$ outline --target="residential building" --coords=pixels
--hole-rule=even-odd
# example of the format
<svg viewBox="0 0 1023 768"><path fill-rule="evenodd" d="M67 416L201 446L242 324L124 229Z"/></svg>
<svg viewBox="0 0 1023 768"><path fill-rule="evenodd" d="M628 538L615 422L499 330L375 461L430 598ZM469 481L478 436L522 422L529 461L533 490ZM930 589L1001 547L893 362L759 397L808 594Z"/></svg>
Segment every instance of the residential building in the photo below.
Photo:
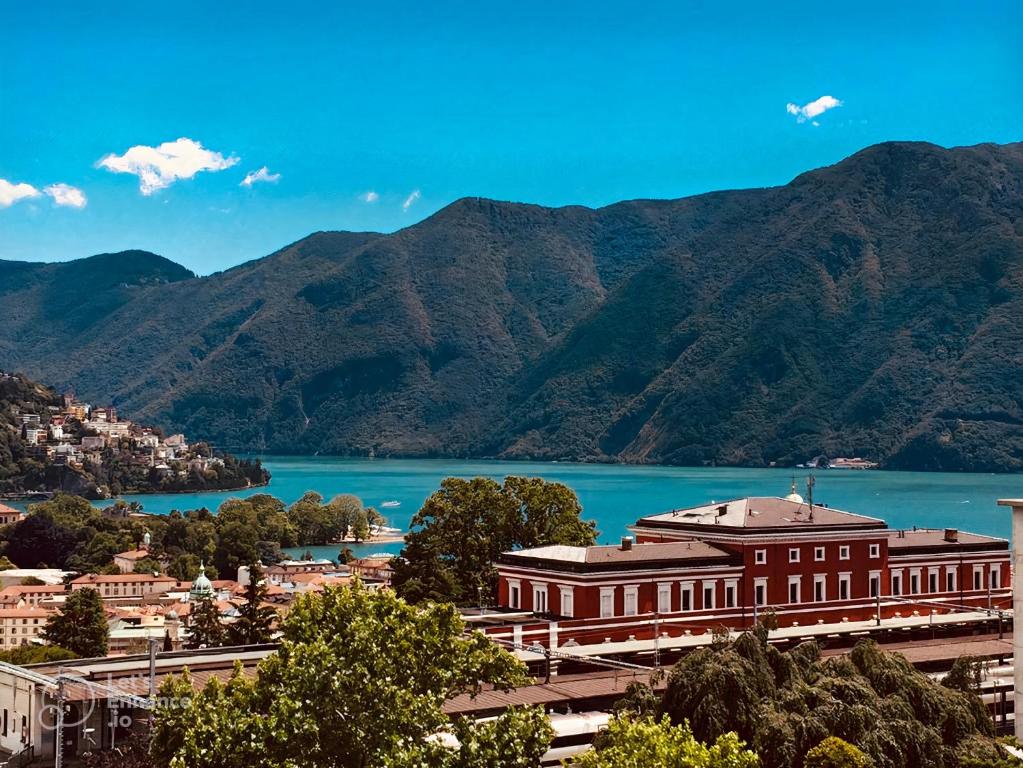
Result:
<svg viewBox="0 0 1023 768"><path fill-rule="evenodd" d="M123 574L133 573L138 562L152 556L148 549L142 548L123 552L113 555L113 562Z"/></svg>
<svg viewBox="0 0 1023 768"><path fill-rule="evenodd" d="M20 645L26 645L37 642L40 634L44 628L51 612L42 609L33 607L11 608L0 607L0 650L9 650Z"/></svg>
<svg viewBox="0 0 1023 768"><path fill-rule="evenodd" d="M72 580L70 584L72 591L87 588L93 588L99 591L104 599L140 598L150 595L160 595L177 587L177 580L169 576L146 574L124 573L120 574L88 574Z"/></svg>
<svg viewBox="0 0 1023 768"><path fill-rule="evenodd" d="M24 518L24 512L0 503L0 526L8 525L18 522Z"/></svg>

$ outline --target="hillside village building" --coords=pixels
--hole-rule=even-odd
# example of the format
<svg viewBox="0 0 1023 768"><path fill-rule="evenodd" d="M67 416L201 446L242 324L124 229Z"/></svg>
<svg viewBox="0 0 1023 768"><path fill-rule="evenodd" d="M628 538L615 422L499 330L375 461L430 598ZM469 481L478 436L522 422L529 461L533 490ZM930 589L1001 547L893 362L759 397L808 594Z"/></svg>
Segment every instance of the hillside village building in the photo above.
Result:
<svg viewBox="0 0 1023 768"><path fill-rule="evenodd" d="M620 545L583 547L549 546L504 553L498 561L500 607L510 611L530 612L558 621L562 638L591 624L654 615L700 632L722 625L735 629L751 626L767 608L775 612L781 626L865 620L877 617L954 610L955 606L1008 607L1011 600L1008 541L951 529L890 530L883 520L805 502L794 492L788 498L752 497L644 517L631 526L637 538L625 537Z"/></svg>

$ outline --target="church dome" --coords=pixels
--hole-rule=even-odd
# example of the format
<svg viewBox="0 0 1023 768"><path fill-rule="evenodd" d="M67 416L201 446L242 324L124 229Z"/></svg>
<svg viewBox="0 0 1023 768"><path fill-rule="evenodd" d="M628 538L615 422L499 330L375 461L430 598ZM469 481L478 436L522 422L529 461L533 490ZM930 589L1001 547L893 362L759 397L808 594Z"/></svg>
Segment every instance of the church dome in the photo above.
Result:
<svg viewBox="0 0 1023 768"><path fill-rule="evenodd" d="M191 597L198 598L211 597L214 593L214 589L212 583L205 574L205 570L204 565L201 565L199 574L193 583L190 592Z"/></svg>
<svg viewBox="0 0 1023 768"><path fill-rule="evenodd" d="M795 480L793 480L791 486L790 493L785 497L785 500L797 503L802 504L804 501L803 497L797 493Z"/></svg>

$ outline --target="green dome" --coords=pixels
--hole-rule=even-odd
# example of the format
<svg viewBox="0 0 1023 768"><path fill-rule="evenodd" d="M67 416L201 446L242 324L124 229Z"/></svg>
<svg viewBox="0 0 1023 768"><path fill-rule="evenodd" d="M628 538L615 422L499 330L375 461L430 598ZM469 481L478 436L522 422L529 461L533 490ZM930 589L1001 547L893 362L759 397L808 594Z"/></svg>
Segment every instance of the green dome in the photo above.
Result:
<svg viewBox="0 0 1023 768"><path fill-rule="evenodd" d="M201 564L199 574L193 583L190 592L191 598L203 598L213 596L214 590L212 583L205 574L204 564Z"/></svg>

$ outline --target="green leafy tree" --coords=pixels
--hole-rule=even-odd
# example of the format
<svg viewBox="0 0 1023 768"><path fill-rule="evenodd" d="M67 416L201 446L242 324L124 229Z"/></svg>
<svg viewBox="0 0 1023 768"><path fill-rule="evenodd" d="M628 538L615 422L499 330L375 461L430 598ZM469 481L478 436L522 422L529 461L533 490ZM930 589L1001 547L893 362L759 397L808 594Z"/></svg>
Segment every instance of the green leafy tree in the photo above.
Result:
<svg viewBox="0 0 1023 768"><path fill-rule="evenodd" d="M759 627L732 642L687 654L671 671L661 708L676 724L688 720L697 739L706 741L733 730L758 753L765 768L798 768L804 756L829 736L837 736L862 751L877 768L952 768L959 765L961 746L979 739L991 741L992 724L984 705L974 694L942 686L914 668L903 656L882 651L873 641L860 641L847 656L822 658L816 643L804 643L785 653L767 643L767 628Z"/></svg>
<svg viewBox="0 0 1023 768"><path fill-rule="evenodd" d="M324 506L322 496L318 493L310 491L305 493L301 498L294 502L288 510L288 519L296 531L297 545L304 546L326 543L330 526L328 508Z"/></svg>
<svg viewBox="0 0 1023 768"><path fill-rule="evenodd" d="M487 684L504 690L528 681L522 663L477 632L468 633L453 606L437 604L418 610L386 590L370 590L357 584L298 597L284 622L280 650L262 662L254 679L238 673L226 683L212 681L195 695L190 680L176 677L161 688L162 701L184 703L158 710L152 750L158 765L180 768L349 768L429 766L439 768L533 768L549 745L551 732L542 711L513 709L482 725L468 719L453 724L441 709L446 700L460 693L477 693ZM446 745L434 736L445 731L456 736L461 746Z"/></svg>
<svg viewBox="0 0 1023 768"><path fill-rule="evenodd" d="M262 569L257 561L249 565L249 582L246 586L243 601L231 603L238 611L238 617L227 627L227 642L231 645L248 645L266 643L273 638L273 625L277 617L277 611L271 606L265 605L267 590Z"/></svg>
<svg viewBox="0 0 1023 768"><path fill-rule="evenodd" d="M100 592L91 588L83 588L71 592L67 597L61 609L49 619L42 633L43 638L49 643L62 647L81 657L88 658L107 656L109 629Z"/></svg>
<svg viewBox="0 0 1023 768"><path fill-rule="evenodd" d="M147 557L136 561L133 568L133 572L141 574L162 573L162 565L159 560L152 557Z"/></svg>
<svg viewBox="0 0 1023 768"><path fill-rule="evenodd" d="M757 768L760 763L756 754L746 749L735 733L725 733L708 746L696 740L687 724L672 725L666 716L659 720L652 717L633 718L629 714L613 717L597 748L581 755L572 762L573 768L660 768L668 766L672 768Z"/></svg>
<svg viewBox="0 0 1023 768"><path fill-rule="evenodd" d="M351 538L360 543L370 537L369 521L367 513L365 509L361 509L356 511L352 520L350 531Z"/></svg>
<svg viewBox="0 0 1023 768"><path fill-rule="evenodd" d="M220 612L215 600L211 597L201 598L195 603L189 616L189 638L185 646L190 649L209 648L225 645L227 637L226 630L222 622Z"/></svg>
<svg viewBox="0 0 1023 768"><path fill-rule="evenodd" d="M30 664L56 662L77 658L76 654L68 649L53 645L22 645L0 652L0 661L22 666Z"/></svg>
<svg viewBox="0 0 1023 768"><path fill-rule="evenodd" d="M445 599L461 604L475 603L480 593L488 600L496 599L497 576L494 562L501 553L518 548L557 544L585 546L594 543L596 535L594 524L580 520L581 508L575 495L567 486L537 478L507 477L502 485L489 478L476 477L472 479L446 478L439 490L430 496L412 520L412 530L395 565L393 584L400 594L410 600Z"/></svg>
<svg viewBox="0 0 1023 768"><path fill-rule="evenodd" d="M352 524L356 516L363 508L363 502L356 496L349 494L341 494L333 498L326 507L327 515L326 540L315 543L324 544L343 540L349 536Z"/></svg>
<svg viewBox="0 0 1023 768"><path fill-rule="evenodd" d="M167 575L168 575L180 581L186 581L190 582L195 580L199 574L200 568L203 564L200 558L193 554L182 554L173 559L167 569ZM205 570L207 577L211 578L216 578L215 566L207 566Z"/></svg>
<svg viewBox="0 0 1023 768"><path fill-rule="evenodd" d="M829 736L822 741L807 753L804 762L804 768L873 768L874 763L858 748L835 736Z"/></svg>

